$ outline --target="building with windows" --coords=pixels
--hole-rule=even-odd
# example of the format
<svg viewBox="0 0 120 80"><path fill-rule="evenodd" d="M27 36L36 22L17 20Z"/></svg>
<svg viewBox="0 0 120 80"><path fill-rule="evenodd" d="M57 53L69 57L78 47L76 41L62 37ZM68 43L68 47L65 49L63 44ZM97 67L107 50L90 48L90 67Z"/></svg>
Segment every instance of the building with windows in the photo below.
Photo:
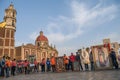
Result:
<svg viewBox="0 0 120 80"><path fill-rule="evenodd" d="M40 31L40 35L36 38L35 42L35 46L34 44L28 44L24 45L24 44L21 46L19 46L15 48L16 50L16 59L19 60L29 59L31 57L32 59L32 57L37 59L37 61L40 61L44 58L51 58L53 56L57 57L58 56L58 52L55 47L56 46L53 47L49 45L49 42L46 36L44 36L43 31Z"/></svg>
<svg viewBox="0 0 120 80"><path fill-rule="evenodd" d="M15 41L14 34L15 34L16 28L16 15L17 13L15 9L14 8L13 4L9 4L11 5L6 9L5 10L5 15L3 20L4 20L5 23L6 21L6 26L2 28L0 28L0 58L5 55L6 56L11 56L13 59L15 56L15 45L14 47L15 43L14 45Z"/></svg>

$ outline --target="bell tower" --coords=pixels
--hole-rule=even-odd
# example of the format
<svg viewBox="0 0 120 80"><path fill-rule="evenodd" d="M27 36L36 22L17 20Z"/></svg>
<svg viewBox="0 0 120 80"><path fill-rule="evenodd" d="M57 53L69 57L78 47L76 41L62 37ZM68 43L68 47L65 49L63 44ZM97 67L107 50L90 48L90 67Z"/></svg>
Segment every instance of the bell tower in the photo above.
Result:
<svg viewBox="0 0 120 80"><path fill-rule="evenodd" d="M5 13L4 20L6 23L6 28L10 28L14 30L15 30L16 26L16 10L14 8L13 4L11 3L9 7L6 9L5 8Z"/></svg>
<svg viewBox="0 0 120 80"><path fill-rule="evenodd" d="M6 23L6 25L3 30L3 36L1 37L0 38L2 42L1 41L0 47L0 51L2 54L1 53L0 57L4 55L6 56L10 56L12 58L16 57L15 56L15 47L14 42L15 44L15 37L14 39L16 28L16 10L14 8L13 4L11 3L9 7L6 9L5 10L4 20Z"/></svg>

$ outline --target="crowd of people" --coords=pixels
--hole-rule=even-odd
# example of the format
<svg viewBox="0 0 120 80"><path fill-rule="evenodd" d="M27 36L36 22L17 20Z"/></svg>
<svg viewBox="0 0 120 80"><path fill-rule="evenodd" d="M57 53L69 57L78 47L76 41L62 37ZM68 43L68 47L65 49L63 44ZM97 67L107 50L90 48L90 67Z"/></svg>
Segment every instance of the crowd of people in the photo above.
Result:
<svg viewBox="0 0 120 80"><path fill-rule="evenodd" d="M36 73L40 71L43 72L47 72L51 71L52 72L56 72L56 59L53 55L51 58L46 58L48 59L43 58L41 62L37 62L36 58L32 63L27 60L23 60L25 61L21 60L17 61L16 59L11 60L11 59L12 58L8 57L3 56L3 57L0 61L0 77L5 77L7 78L11 76L15 76L17 74L29 74L31 72L36 72ZM65 53L62 58L63 58L63 62L65 69L65 71L74 71L74 67L73 64L74 62L78 62L80 64L78 65L80 69L78 70L81 71L87 71L89 70L94 71L95 69L95 63L94 63L92 51L87 54L81 53L76 52L76 54L71 53L70 57L69 55L68 57ZM112 66L116 68L114 69L118 69L118 64L115 51L112 48L111 51L109 55L110 58L112 63Z"/></svg>

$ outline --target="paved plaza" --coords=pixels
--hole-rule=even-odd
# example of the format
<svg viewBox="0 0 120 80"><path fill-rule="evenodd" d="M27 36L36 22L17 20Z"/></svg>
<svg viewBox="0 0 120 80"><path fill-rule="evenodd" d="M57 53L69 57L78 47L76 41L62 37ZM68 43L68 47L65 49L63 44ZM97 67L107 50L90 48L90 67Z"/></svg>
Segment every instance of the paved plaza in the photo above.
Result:
<svg viewBox="0 0 120 80"><path fill-rule="evenodd" d="M103 71L86 72L69 72L55 73L50 73L52 72L48 73L39 73L41 72L37 73L32 74L34 73L32 73L28 75L23 75L25 74L19 75L17 75L13 77L13 76L9 78L0 79L1 80L120 80L120 70L105 70Z"/></svg>

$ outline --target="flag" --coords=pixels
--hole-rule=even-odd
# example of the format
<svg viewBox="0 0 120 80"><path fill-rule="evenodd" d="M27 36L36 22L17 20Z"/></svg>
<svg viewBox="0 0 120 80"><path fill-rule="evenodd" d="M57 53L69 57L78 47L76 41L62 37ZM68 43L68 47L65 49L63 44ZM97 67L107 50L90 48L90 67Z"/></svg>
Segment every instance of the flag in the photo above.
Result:
<svg viewBox="0 0 120 80"><path fill-rule="evenodd" d="M6 26L6 22L0 22L0 28L2 28Z"/></svg>

